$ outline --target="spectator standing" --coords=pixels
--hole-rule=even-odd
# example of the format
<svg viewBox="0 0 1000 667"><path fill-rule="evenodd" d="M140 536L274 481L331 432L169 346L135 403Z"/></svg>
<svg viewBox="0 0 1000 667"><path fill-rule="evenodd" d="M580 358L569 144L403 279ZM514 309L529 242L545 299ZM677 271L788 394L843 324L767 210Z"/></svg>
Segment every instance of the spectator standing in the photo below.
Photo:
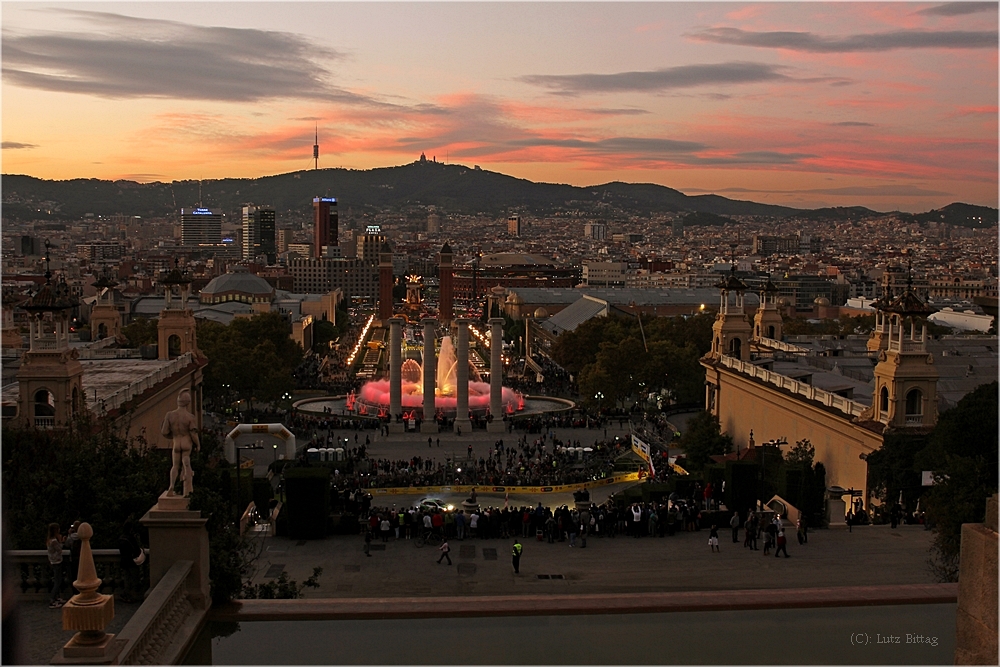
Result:
<svg viewBox="0 0 1000 667"><path fill-rule="evenodd" d="M389 538L391 525L387 517L381 520L380 525L380 530L383 543L387 543Z"/></svg>
<svg viewBox="0 0 1000 667"><path fill-rule="evenodd" d="M718 533L717 525L713 524L710 529L709 545L712 552L720 552Z"/></svg>
<svg viewBox="0 0 1000 667"><path fill-rule="evenodd" d="M58 523L50 523L47 530L46 544L52 575L52 587L49 608L54 609L59 608L65 604L65 600L61 596L63 584L63 546L65 538L61 533Z"/></svg>
<svg viewBox="0 0 1000 667"><path fill-rule="evenodd" d="M364 537L364 552L367 557L371 557L370 551L370 547L372 539L372 533L370 529L366 531Z"/></svg>
<svg viewBox="0 0 1000 667"><path fill-rule="evenodd" d="M140 584L140 566L145 560L144 553L135 532L134 524L131 519L126 521L118 541L121 568L123 573L124 582L121 600L125 602L137 601L141 597Z"/></svg>
<svg viewBox="0 0 1000 667"><path fill-rule="evenodd" d="M77 532L81 523L79 519L72 524L69 530L65 543L65 548L69 549L70 553L70 566L67 574L71 577L70 584L78 579L78 574L80 554L82 546L82 542L79 537Z"/></svg>
<svg viewBox="0 0 1000 667"><path fill-rule="evenodd" d="M738 511L734 511L733 516L730 521L730 525L732 530L732 543L738 543L738 535L740 520Z"/></svg>
<svg viewBox="0 0 1000 667"><path fill-rule="evenodd" d="M439 565L443 559L447 559L449 565L453 565L449 555L450 551L450 547L446 538L438 550L442 552L437 562Z"/></svg>
<svg viewBox="0 0 1000 667"><path fill-rule="evenodd" d="M796 523L797 531L797 538L800 545L802 545L807 542L806 525L805 519L800 515L800 516Z"/></svg>

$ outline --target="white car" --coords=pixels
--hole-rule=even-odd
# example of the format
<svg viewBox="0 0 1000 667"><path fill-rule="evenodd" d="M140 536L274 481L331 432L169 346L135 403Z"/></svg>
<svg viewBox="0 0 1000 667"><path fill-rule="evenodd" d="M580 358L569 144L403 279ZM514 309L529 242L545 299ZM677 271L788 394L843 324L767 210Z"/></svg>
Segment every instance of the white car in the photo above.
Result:
<svg viewBox="0 0 1000 667"><path fill-rule="evenodd" d="M454 506L438 498L425 497L414 504L415 509L427 511L438 510L442 512L449 512L454 510Z"/></svg>

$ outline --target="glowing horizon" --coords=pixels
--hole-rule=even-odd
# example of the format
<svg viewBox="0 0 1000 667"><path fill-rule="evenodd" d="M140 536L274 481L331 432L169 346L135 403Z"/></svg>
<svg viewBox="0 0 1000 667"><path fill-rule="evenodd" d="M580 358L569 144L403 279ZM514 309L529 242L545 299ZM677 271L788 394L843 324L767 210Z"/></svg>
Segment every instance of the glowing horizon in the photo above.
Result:
<svg viewBox="0 0 1000 667"><path fill-rule="evenodd" d="M3 3L3 172L52 179L91 178L160 181L260 177L311 169L314 132L318 124L321 168L372 169L411 163L421 155L540 182L587 186L616 181L660 184L692 195L707 193L803 208L858 205L880 210L924 211L957 201L997 207L997 5L993 3L513 3L76 3L68 4Z"/></svg>

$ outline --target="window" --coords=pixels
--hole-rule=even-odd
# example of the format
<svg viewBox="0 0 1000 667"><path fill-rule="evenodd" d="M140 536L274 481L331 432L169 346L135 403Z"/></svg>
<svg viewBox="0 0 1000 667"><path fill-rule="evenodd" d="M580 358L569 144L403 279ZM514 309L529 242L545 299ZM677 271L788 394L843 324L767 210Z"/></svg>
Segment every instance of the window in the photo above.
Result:
<svg viewBox="0 0 1000 667"><path fill-rule="evenodd" d="M55 415L54 396L46 389L41 389L35 392L34 399L34 416L39 417L51 417Z"/></svg>
<svg viewBox="0 0 1000 667"><path fill-rule="evenodd" d="M880 391L880 411L887 412L889 408L889 393L887 387L883 386Z"/></svg>
<svg viewBox="0 0 1000 667"><path fill-rule="evenodd" d="M914 388L907 393L906 400L905 413L907 417L917 417L922 416L922 392L918 389Z"/></svg>

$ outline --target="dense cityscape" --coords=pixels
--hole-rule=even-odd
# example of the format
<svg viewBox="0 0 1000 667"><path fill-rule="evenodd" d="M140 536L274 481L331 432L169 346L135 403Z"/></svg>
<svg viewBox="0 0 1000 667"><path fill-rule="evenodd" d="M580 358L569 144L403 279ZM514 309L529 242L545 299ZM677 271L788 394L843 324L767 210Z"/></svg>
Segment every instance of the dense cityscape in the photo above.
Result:
<svg viewBox="0 0 1000 667"><path fill-rule="evenodd" d="M3 464L3 664L997 664L998 373L997 42L995 3L772 3L492 4L264 3L4 6L4 168L0 218L0 405Z"/></svg>

